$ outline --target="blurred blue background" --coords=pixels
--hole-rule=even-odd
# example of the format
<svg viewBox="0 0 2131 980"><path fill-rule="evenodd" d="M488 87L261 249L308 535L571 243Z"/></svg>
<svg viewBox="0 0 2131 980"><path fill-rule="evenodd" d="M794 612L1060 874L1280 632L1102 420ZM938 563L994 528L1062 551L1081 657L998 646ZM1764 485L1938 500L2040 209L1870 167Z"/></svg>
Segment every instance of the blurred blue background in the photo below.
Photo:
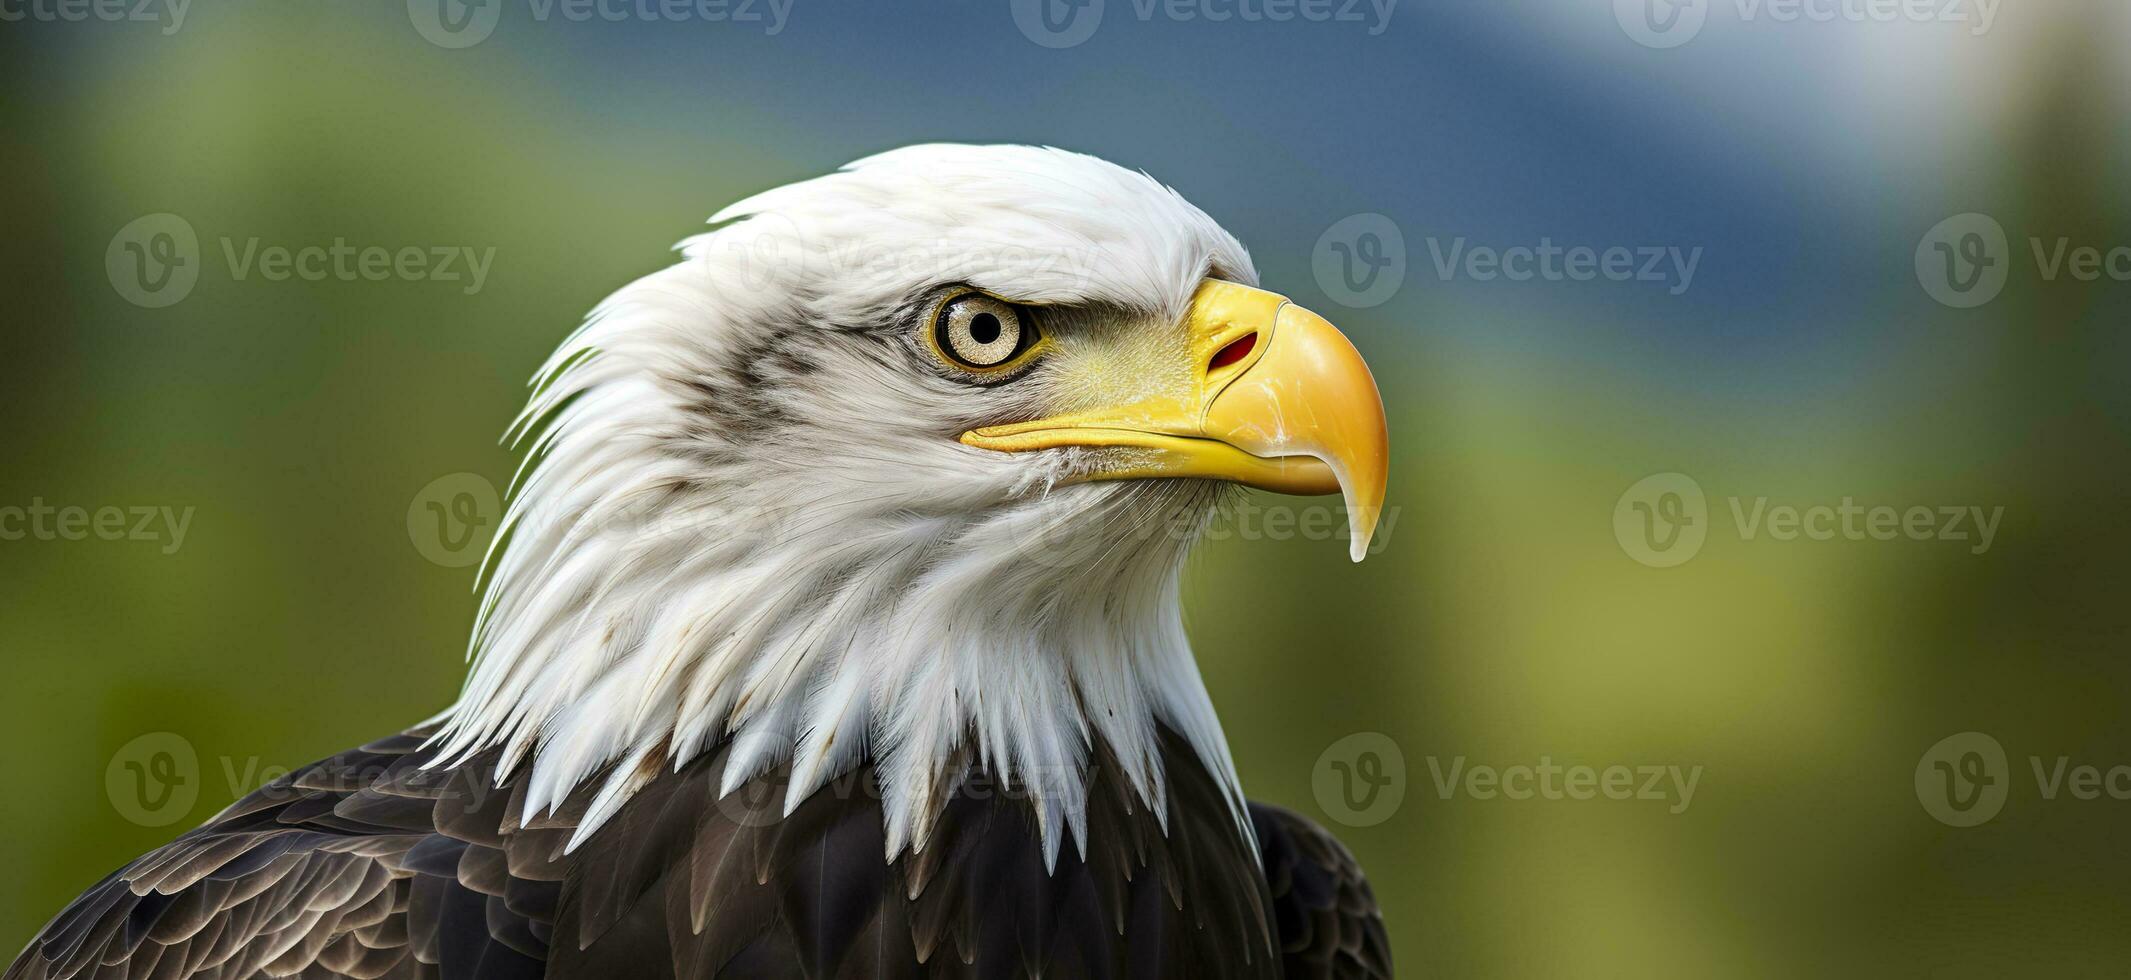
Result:
<svg viewBox="0 0 2131 980"><path fill-rule="evenodd" d="M160 22L66 21L50 3L9 0L0 153L7 356L0 359L0 507L159 508L190 515L182 537L0 540L1 761L17 789L0 797L0 942L17 942L94 879L283 769L409 725L448 705L460 677L474 573L409 517L455 473L503 484L514 457L495 443L543 357L606 292L669 261L668 248L729 201L893 146L931 140L1052 143L1152 172L1249 245L1266 284L1339 322L1372 362L1392 416L1396 521L1370 562L1350 566L1337 542L1224 537L1194 559L1186 617L1249 790L1332 825L1371 870L1403 971L1465 977L2107 974L2131 954L2131 800L2049 789L2052 767L2131 765L2130 653L2131 283L2106 275L2110 251L2130 248L2131 10L2115 0L2006 4L1933 0L1930 18L1848 18L1877 5L1813 0L1820 21L1747 0L1466 0L1296 7L1265 1L851 4L795 0L668 20L616 0L584 23L535 0L486 0L454 34L431 3L149 3ZM240 279L233 260L259 245L462 246L494 255L482 282ZM1692 799L1505 799L1441 774L1539 764L1700 768ZM1993 538L1792 536L1733 515L1842 504L1998 513ZM1658 281L1500 276L1448 256L1546 245L1659 251ZM1934 783L1942 738L1983 733L2003 807L1975 827L1960 786ZM1349 735L1368 732L1399 793L1352 813L1323 777ZM126 277L178 224L197 237L196 282L174 294ZM131 794L128 769L170 732L191 791L174 799ZM2096 249L2103 274L2086 282L2047 261L2061 245Z"/></svg>

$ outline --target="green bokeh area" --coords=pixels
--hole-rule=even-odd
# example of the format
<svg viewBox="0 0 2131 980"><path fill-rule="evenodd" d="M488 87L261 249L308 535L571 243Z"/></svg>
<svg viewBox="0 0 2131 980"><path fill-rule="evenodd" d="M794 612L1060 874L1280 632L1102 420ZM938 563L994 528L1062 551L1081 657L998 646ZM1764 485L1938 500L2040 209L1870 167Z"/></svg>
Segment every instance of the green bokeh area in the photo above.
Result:
<svg viewBox="0 0 2131 980"><path fill-rule="evenodd" d="M1878 215L1835 190L1899 156L1943 154L1925 212L1989 211L2014 234L2129 245L2123 17L2104 4L1992 37L1996 77L1959 88L1983 107L1936 137L1857 134L1858 159L1800 163L1799 187L1738 189L1829 200L1829 217L1773 228L1803 254L1841 237L1875 261L1818 281L1784 264L1740 271L1713 247L1694 298L1704 329L1666 333L1619 305L1516 290L1435 289L1423 229L1474 215L1398 212L1412 254L1406 287L1385 305L1351 310L1327 301L1310 272L1316 232L1402 182L1460 179L1370 133L1318 132L1267 86L1260 120L1125 44L1126 20L1071 56L1026 45L1003 12L934 9L882 35L801 3L774 59L710 46L656 77L614 31L518 25L463 53L423 44L400 12L316 4L197 7L176 37L109 24L0 23L12 80L0 118L0 277L7 330L0 370L0 507L154 508L190 514L183 540L0 540L0 762L13 789L0 796L0 945L11 952L74 893L282 770L423 720L450 703L462 673L475 572L425 555L423 488L462 472L504 485L516 459L498 440L544 356L606 292L671 260L668 248L726 202L895 143L942 137L1060 142L1120 156L1181 141L1207 148L1204 168L1153 169L1251 244L1267 284L1323 311L1358 341L1383 387L1395 445L1391 523L1370 560L1264 523L1265 508L1326 506L1258 495L1192 558L1186 619L1249 792L1328 822L1369 868L1403 970L1450 977L2087 976L2119 973L2131 950L2131 799L2045 797L2034 768L2131 765L2131 515L2131 283L2040 281L2029 261L1990 306L1951 311L1919 290L1911 250L1928 228L1891 200ZM238 279L224 250L282 245L493 248L485 282ZM2002 507L1992 542L1744 535L1732 515L1765 506ZM1699 772L1692 799L1510 799L1442 776L1548 761L1564 767L1659 766ZM104 272L114 233L143 214L181 215L200 238L198 281L184 301L156 310L129 303ZM1689 474L1706 497L1705 543L1684 565L1651 568L1615 532L1624 491L1668 471ZM1004 58L1060 87L1024 105L943 78L864 64L975 22ZM1927 749L1972 730L2003 746L2004 809L1974 828L1934 817ZM1387 737L1403 801L1366 827L1342 824L1319 795L1328 749L1356 732ZM1254 176L1219 148L1345 140L1383 159L1365 178L1317 157L1238 154L1279 172L1340 174L1282 185L1306 218L1248 206ZM141 817L166 755L138 738L162 731L193 751L194 802ZM1395 33L1356 64L1397 80ZM1225 35L1203 24L1181 42L1202 60ZM1722 105L1689 99L1682 110L1716 132ZM1591 4L1600 44L1625 44L1601 4ZM691 42L666 36L643 59L668 64ZM1313 46L1289 83L1337 63ZM1779 302L1741 284L1799 281ZM1502 4L1502 18L1553 16L1543 5ZM1559 200L1606 191L1598 173Z"/></svg>

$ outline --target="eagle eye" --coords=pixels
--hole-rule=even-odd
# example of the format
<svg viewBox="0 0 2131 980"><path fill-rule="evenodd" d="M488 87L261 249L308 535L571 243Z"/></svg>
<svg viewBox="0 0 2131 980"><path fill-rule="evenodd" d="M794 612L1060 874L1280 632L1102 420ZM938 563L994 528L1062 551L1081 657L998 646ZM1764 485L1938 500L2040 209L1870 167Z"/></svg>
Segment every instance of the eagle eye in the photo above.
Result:
<svg viewBox="0 0 2131 980"><path fill-rule="evenodd" d="M967 370L986 371L1007 365L1028 351L1038 339L1032 319L1019 307L983 293L969 292L952 298L941 307L934 324L934 339L936 348L956 366Z"/></svg>

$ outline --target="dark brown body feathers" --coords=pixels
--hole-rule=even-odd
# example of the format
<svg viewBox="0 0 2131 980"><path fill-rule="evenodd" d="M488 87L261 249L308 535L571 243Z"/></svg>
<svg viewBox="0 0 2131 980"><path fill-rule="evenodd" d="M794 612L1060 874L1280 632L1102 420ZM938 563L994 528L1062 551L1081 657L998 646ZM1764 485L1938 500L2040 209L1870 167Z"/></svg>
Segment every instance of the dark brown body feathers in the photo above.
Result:
<svg viewBox="0 0 2131 980"><path fill-rule="evenodd" d="M1165 829L1098 760L1090 778L1086 855L1067 842L1049 872L1030 806L976 768L948 800L925 847L888 863L878 794L869 767L842 777L781 817L784 772L773 772L722 801L716 795L722 750L653 779L576 850L564 853L590 795L582 792L558 813L523 823L524 777L493 786L493 758L433 770L420 732L377 742L300 769L93 887L51 923L5 975L5 980L297 977L461 980L764 977L1388 977L1389 949L1373 899L1350 855L1322 829L1283 809L1251 805L1256 848L1239 829L1218 786L1179 739L1164 737L1169 826Z"/></svg>

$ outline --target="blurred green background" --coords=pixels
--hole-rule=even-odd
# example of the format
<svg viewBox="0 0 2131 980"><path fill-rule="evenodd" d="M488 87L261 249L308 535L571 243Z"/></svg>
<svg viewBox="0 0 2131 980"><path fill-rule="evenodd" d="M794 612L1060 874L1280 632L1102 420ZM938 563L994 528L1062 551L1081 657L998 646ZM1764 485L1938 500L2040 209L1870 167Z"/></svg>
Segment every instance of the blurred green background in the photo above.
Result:
<svg viewBox="0 0 2131 980"><path fill-rule="evenodd" d="M497 441L542 356L608 291L669 261L668 247L728 201L898 144L935 139L1056 143L1147 169L1205 208L1251 247L1266 283L1341 323L1373 363L1393 418L1396 524L1364 565L1331 541L1220 540L1194 557L1187 619L1249 791L1331 824L1371 871L1403 972L1460 977L2113 975L2131 955L2131 800L2044 798L2032 765L2130 765L2131 283L2044 277L2029 243L2130 247L2131 14L2109 0L2005 5L1994 24L1782 22L1718 1L1691 43L1659 50L1632 39L1627 3L1406 3L1383 24L1182 20L1117 1L1083 44L1034 44L1005 3L796 4L784 24L537 21L526 4L504 5L492 37L458 50L427 42L402 4L195 4L182 23L1 22L0 211L7 356L0 358L0 506L191 508L183 541L0 539L0 762L14 789L0 796L0 941L11 951L79 889L276 772L418 722L450 703L460 677L474 571L428 561L408 515L433 480L468 471L502 484L515 460ZM238 280L221 250L275 244L494 248L485 283ZM1474 245L1666 246L1703 252L1692 284L1490 280L1435 265L1457 238ZM2004 508L1994 541L1748 538L1729 513L1768 504ZM1662 800L1507 799L1436 787L1436 768L1538 764L1702 767L1690 806ZM181 215L200 238L198 284L175 306L133 305L105 269L122 227L160 212ZM1974 310L1935 303L1917 269L1935 225L1985 212L2009 233L2003 294ZM1935 820L1916 772L1934 743L1973 730L2003 746L2003 811L1974 828ZM1676 568L1644 565L1614 518L1632 484L1674 471L1706 492L1705 543ZM1358 731L1386 735L1403 758L1403 800L1380 823L1344 826L1312 790L1329 747ZM1383 304L1351 309L1312 265L1327 228L1373 211L1401 230L1405 278ZM140 818L126 746L162 731L197 753L197 801Z"/></svg>

